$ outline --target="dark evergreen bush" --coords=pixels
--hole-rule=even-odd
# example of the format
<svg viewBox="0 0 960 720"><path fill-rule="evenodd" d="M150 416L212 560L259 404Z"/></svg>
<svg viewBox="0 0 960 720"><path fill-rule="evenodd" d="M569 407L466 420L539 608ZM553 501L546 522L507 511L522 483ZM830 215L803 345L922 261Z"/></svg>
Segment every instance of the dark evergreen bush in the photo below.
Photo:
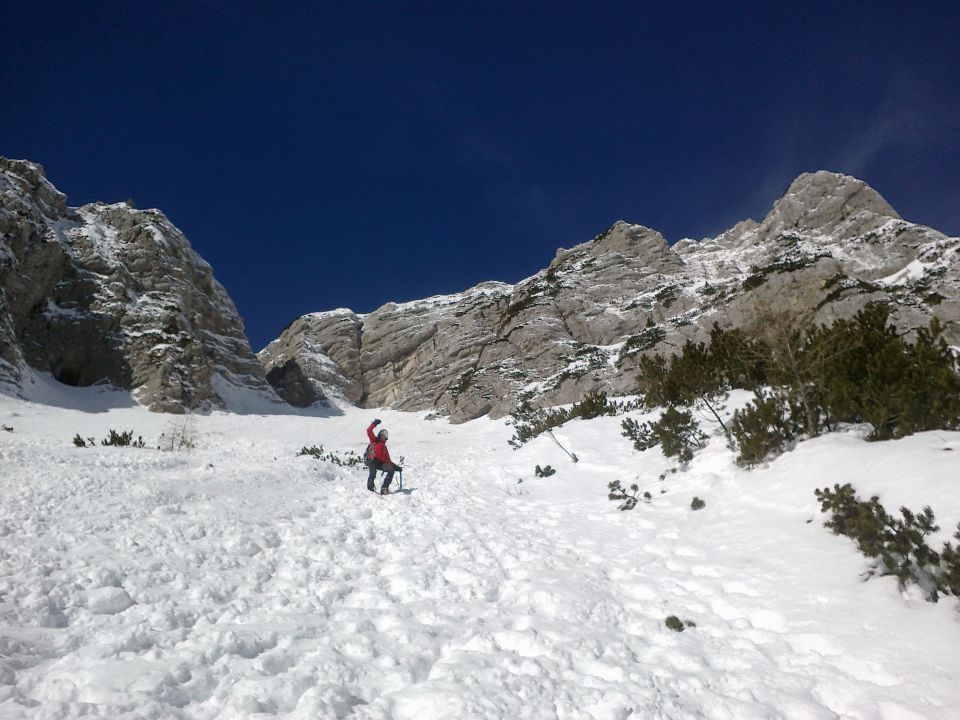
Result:
<svg viewBox="0 0 960 720"><path fill-rule="evenodd" d="M699 425L693 418L689 411L669 407L664 412L661 417L653 426L660 437L662 450L666 457L677 457L681 463L689 462L692 458L695 449L703 447L706 436L700 429Z"/></svg>
<svg viewBox="0 0 960 720"><path fill-rule="evenodd" d="M543 433L548 432L575 418L590 419L607 415L616 415L636 408L638 404L610 401L604 391L593 391L586 394L568 409L557 408L553 409L534 409L529 402L529 397L521 397L521 402L512 416L515 435L508 441L515 449Z"/></svg>
<svg viewBox="0 0 960 720"><path fill-rule="evenodd" d="M607 415L615 415L621 411L621 404L609 401L607 394L602 391L593 391L585 394L582 399L571 407L569 414L570 419L576 418L589 419Z"/></svg>
<svg viewBox="0 0 960 720"><path fill-rule="evenodd" d="M623 420L621 424L623 436L629 438L633 443L634 449L638 451L644 451L656 446L660 443L660 438L653 430L650 423L640 423L628 417Z"/></svg>
<svg viewBox="0 0 960 720"><path fill-rule="evenodd" d="M619 480L608 483L609 494L607 498L612 501L621 503L618 509L622 511L627 511L635 508L640 499L637 493L639 489L637 484L632 484L628 490L624 488ZM649 493L644 493L644 500L648 502L651 500Z"/></svg>
<svg viewBox="0 0 960 720"><path fill-rule="evenodd" d="M304 446L297 454L297 456L309 456L319 460L329 462L336 465L346 467L355 467L365 464L361 455L349 450L344 452L343 455L333 451L326 452L321 444L319 447L314 445L309 447Z"/></svg>
<svg viewBox="0 0 960 720"><path fill-rule="evenodd" d="M839 321L829 328L818 330L816 340L827 345L838 345L847 337L848 349L832 358L825 384L824 403L828 415L835 420L850 422L868 422L874 427L870 439L879 440L901 437L920 431L935 429L951 429L960 426L960 375L957 371L956 360L942 335L943 326L934 318L928 328L919 329L914 343L907 343L892 325L888 324L890 309L885 305L873 304L863 309L852 319Z"/></svg>
<svg viewBox="0 0 960 720"><path fill-rule="evenodd" d="M797 404L790 401L788 396L781 394L766 394L758 389L755 399L742 410L737 411L731 424L731 432L739 451L737 463L745 467L752 467L761 463L770 456L781 452L802 432L803 427L799 417L801 412Z"/></svg>
<svg viewBox="0 0 960 720"><path fill-rule="evenodd" d="M831 490L827 488L814 491L824 513L831 513L831 518L824 524L836 534L840 534L853 538L862 553L875 561L870 574L896 575L902 590L909 583L918 584L925 592L929 600L937 601L937 591L960 596L960 559L957 552L949 542L944 545L942 553L935 552L927 543L927 537L938 530L933 512L928 505L918 515L905 507L900 508L901 518L895 518L886 512L876 495L868 501L860 500L850 484L837 485ZM955 538L960 540L960 524Z"/></svg>
<svg viewBox="0 0 960 720"><path fill-rule="evenodd" d="M695 511L699 510L705 507L706 503L703 500L696 496L694 496L691 503L691 509Z"/></svg>
<svg viewBox="0 0 960 720"><path fill-rule="evenodd" d="M549 465L542 468L540 465L536 465L535 472L536 477L549 477L555 474L556 470Z"/></svg>
<svg viewBox="0 0 960 720"><path fill-rule="evenodd" d="M682 621L676 615L670 615L665 620L666 627L677 632L683 632L688 627L696 627L696 625L693 621L687 620Z"/></svg>
<svg viewBox="0 0 960 720"><path fill-rule="evenodd" d="M637 380L638 390L642 395L644 406L649 409L667 405L695 406L709 412L721 427L725 435L729 435L727 427L720 415L730 387L715 354L705 344L688 341L679 354L673 356L668 360L659 354L641 358Z"/></svg>
<svg viewBox="0 0 960 720"><path fill-rule="evenodd" d="M725 329L714 323L711 332L709 349L714 358L714 365L722 375L728 388L739 388L754 390L769 383L767 363L770 354L765 351L757 340L750 338L742 329Z"/></svg>
<svg viewBox="0 0 960 720"><path fill-rule="evenodd" d="M948 592L956 596L960 596L960 550L956 549L952 544L948 542L944 546L941 556L941 565L942 573L940 577L940 589L945 592ZM959 522L954 537L958 541L960 541L960 524Z"/></svg>
<svg viewBox="0 0 960 720"><path fill-rule="evenodd" d="M144 448L145 444L142 437L138 437L136 441L133 440L133 432L132 430L119 433L111 429L107 438L102 439L100 445L105 446L130 447ZM79 435L73 439L75 444Z"/></svg>
<svg viewBox="0 0 960 720"><path fill-rule="evenodd" d="M621 424L623 430L622 434L632 440L636 450L641 451L660 445L665 456L675 457L682 463L692 460L695 449L703 447L706 437L689 411L668 407L657 421L641 424L630 418L626 418Z"/></svg>

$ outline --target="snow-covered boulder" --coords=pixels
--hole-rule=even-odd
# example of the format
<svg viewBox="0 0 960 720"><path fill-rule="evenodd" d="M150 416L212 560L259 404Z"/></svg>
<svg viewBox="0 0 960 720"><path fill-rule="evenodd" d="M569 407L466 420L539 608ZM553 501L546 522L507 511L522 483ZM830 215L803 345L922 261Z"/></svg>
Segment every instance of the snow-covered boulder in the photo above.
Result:
<svg viewBox="0 0 960 720"><path fill-rule="evenodd" d="M124 589L117 587L103 587L87 591L85 601L87 609L96 614L116 614L125 610L135 603Z"/></svg>

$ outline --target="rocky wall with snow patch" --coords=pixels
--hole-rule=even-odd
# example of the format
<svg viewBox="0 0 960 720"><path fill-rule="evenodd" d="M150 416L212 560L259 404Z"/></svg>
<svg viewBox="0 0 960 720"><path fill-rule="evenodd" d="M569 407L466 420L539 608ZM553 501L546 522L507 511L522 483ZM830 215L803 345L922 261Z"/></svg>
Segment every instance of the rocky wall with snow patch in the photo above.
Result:
<svg viewBox="0 0 960 720"><path fill-rule="evenodd" d="M590 389L625 394L633 389L638 356L655 351L670 353L688 339L706 340L713 323L742 328L784 317L825 324L852 315L869 302L891 303L894 321L905 331L926 325L936 316L945 324L948 341L960 347L960 240L902 219L878 193L856 178L827 172L800 175L760 223L748 219L718 237L669 245L657 231L620 221L590 241L559 252L547 268L513 287L490 282L456 295L385 306L368 315L317 313L298 319L260 355L271 378L286 377L290 386L315 386L321 396L341 393L363 405L439 411L460 422L486 414L501 416L514 409L522 392L539 405L573 402Z"/></svg>
<svg viewBox="0 0 960 720"><path fill-rule="evenodd" d="M41 165L0 157L0 384L6 391L29 396L32 371L49 372L62 383L79 387L102 383L133 391L141 402L154 410L174 412L225 406L224 400L213 386L222 383L278 401L244 335L242 320L229 296L180 231L158 210L137 210L124 203L67 207L67 199L45 177Z"/></svg>

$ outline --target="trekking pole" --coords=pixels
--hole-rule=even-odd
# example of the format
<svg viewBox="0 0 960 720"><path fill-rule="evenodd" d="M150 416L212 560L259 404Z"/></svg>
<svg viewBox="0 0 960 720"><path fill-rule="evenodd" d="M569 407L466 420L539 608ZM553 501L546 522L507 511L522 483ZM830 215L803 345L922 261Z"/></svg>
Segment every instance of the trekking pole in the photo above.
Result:
<svg viewBox="0 0 960 720"><path fill-rule="evenodd" d="M399 470L399 484L397 492L401 492L403 489L403 479L402 470L403 469Z"/></svg>

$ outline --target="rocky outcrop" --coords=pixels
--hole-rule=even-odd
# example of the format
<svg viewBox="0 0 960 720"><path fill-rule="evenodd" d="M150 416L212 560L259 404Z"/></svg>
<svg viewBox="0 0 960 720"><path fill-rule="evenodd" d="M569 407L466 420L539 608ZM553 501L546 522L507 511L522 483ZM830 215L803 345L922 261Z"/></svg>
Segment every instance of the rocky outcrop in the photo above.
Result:
<svg viewBox="0 0 960 720"><path fill-rule="evenodd" d="M260 355L271 379L280 378L277 389L303 403L339 396L369 406L391 405L404 409L434 409L460 421L486 414L500 416L513 410L522 394L543 405L571 402L590 389L630 392L639 355L651 351L671 352L687 339L706 339L713 323L744 327L764 317L793 316L820 323L851 315L872 300L891 303L895 321L906 330L926 324L936 315L946 324L948 340L960 346L960 240L903 220L878 193L856 178L825 172L801 175L761 222L745 221L714 239L681 241L670 247L656 230L620 222L590 241L559 253L546 269L515 286L489 282L460 294L385 306L366 316L340 311L308 315L296 321Z"/></svg>
<svg viewBox="0 0 960 720"><path fill-rule="evenodd" d="M348 310L336 310L329 312L308 314L299 318L286 328L280 337L259 353L259 357L267 371L267 379L282 398L295 407L306 407L316 404L327 405L342 400L357 405L363 398L362 372L360 367L361 323L356 314Z"/></svg>
<svg viewBox="0 0 960 720"><path fill-rule="evenodd" d="M216 281L209 265L194 252L186 238L158 210L137 210L123 203L68 208L66 198L49 183L38 164L0 158L0 381L9 392L29 395L29 384L33 371L49 372L63 384L82 386L104 383L134 391L140 401L155 410L178 412L230 405L224 397L248 392L267 400L278 400L245 338L242 321L224 288Z"/></svg>
<svg viewBox="0 0 960 720"><path fill-rule="evenodd" d="M141 402L159 411L249 406L251 398L303 407L344 403L438 411L456 421L511 412L522 397L542 406L571 402L593 388L622 394L633 390L638 357L652 351L671 352L688 339L705 340L713 323L742 327L786 316L819 323L849 316L873 300L891 304L894 321L907 332L939 317L950 342L960 347L960 240L902 219L878 193L856 178L824 172L801 175L761 222L746 220L715 238L669 244L655 229L619 222L588 242L560 251L546 269L516 285L487 282L462 293L384 306L364 316L344 309L303 315L255 357L249 348L237 310L206 264L162 213L119 204L70 207L36 164L0 158L0 390L28 396L38 370L70 385L109 384L134 391Z"/></svg>

